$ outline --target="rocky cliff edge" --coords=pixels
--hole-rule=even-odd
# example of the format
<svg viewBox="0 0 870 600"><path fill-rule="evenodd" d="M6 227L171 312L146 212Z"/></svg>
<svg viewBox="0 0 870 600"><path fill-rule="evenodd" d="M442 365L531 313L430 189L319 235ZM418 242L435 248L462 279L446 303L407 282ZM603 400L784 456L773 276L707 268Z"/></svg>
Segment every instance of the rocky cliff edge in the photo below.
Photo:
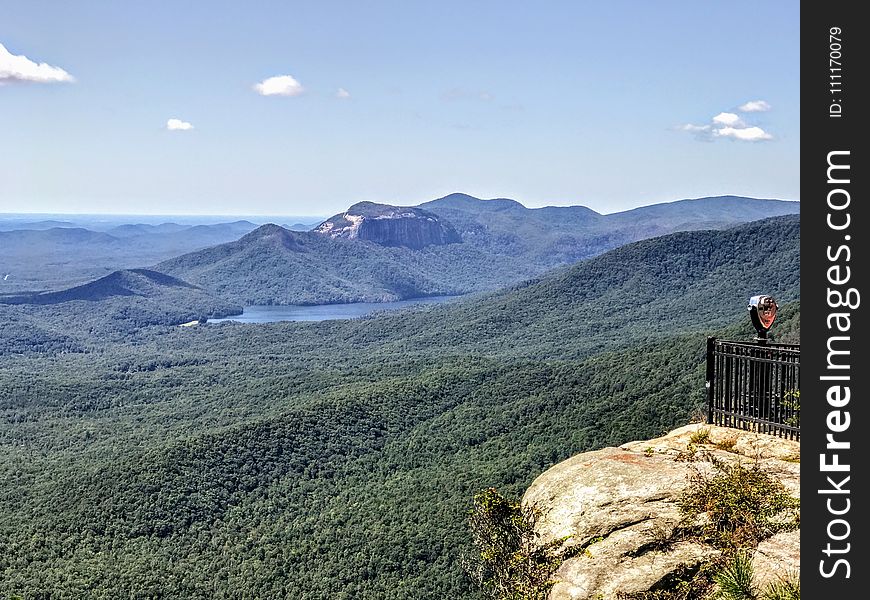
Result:
<svg viewBox="0 0 870 600"><path fill-rule="evenodd" d="M580 454L554 466L537 478L524 495L523 503L536 505L543 513L537 527L540 544L566 537L565 547L579 546L585 550L566 560L555 574L550 600L616 600L620 594L635 594L661 588L670 580L717 557L720 550L691 538L663 543L674 538L673 533L682 521L677 501L694 473L711 469L710 455L724 462L739 461L759 465L782 483L791 495L799 499L800 446L798 442L756 433L702 424L692 424L675 430L662 437ZM800 565L799 529L778 534L760 543L752 558L756 579L759 585L796 574ZM707 455L707 460L699 460L698 455Z"/></svg>

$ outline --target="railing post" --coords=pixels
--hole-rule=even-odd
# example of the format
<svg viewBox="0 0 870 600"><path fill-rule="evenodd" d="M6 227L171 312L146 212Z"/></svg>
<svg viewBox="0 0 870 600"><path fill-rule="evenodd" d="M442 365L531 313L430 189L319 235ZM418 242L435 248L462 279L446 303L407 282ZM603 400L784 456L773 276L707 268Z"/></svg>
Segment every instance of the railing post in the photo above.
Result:
<svg viewBox="0 0 870 600"><path fill-rule="evenodd" d="M714 424L713 412L714 408L714 390L715 368L715 346L716 338L711 336L707 338L706 375L706 387L708 408L707 415L707 424Z"/></svg>

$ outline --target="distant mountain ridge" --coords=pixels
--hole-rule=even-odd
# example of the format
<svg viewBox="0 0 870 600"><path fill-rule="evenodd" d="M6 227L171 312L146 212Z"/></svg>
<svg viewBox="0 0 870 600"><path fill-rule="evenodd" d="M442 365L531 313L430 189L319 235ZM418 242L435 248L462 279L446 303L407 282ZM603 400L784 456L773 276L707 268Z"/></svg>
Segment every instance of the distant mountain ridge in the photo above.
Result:
<svg viewBox="0 0 870 600"><path fill-rule="evenodd" d="M552 268L576 262L632 242L686 230L720 229L764 217L799 212L799 202L722 197L678 201L605 216L583 206L530 208L510 199L481 200L464 194L453 194L413 208L365 202L356 204L308 232L290 231L276 225L264 225L239 240L161 262L154 269L167 272L237 302L249 304L318 304L365 301L386 301L433 295L446 295L491 290L542 274Z"/></svg>
<svg viewBox="0 0 870 600"><path fill-rule="evenodd" d="M551 206L529 209L517 201L503 198L482 200L460 192L419 205L454 224L465 241L500 252L531 254L537 262L553 266L591 257L623 244L680 231L702 229L719 229L764 218L800 213L800 202L749 198L737 196L724 196L690 199L650 205L615 213L601 214L583 206Z"/></svg>
<svg viewBox="0 0 870 600"><path fill-rule="evenodd" d="M434 295L450 295L497 289L594 256L625 244L678 231L725 228L755 219L800 212L800 203L727 196L684 200L642 207L618 213L602 214L583 206L528 208L512 199L481 200L458 192L411 208L363 201L323 222L313 230L289 231L274 224L258 228L249 221L186 226L168 222L159 224L129 223L100 232L76 227L54 227L42 230L0 231L0 295L11 296L67 289L118 270L147 265L212 292L235 304L318 304L366 301L387 301Z"/></svg>
<svg viewBox="0 0 870 600"><path fill-rule="evenodd" d="M448 209L479 213L504 212L517 212L527 215L544 215L551 217L560 214L573 214L593 221L597 220L618 219L626 215L653 214L657 215L694 213L694 216L710 217L716 211L720 216L737 217L738 211L746 211L746 221L756 220L765 216L779 216L767 213L792 214L799 212L799 201L757 198L732 195L727 195L682 199L645 205L611 213L600 213L582 205L551 205L535 208L529 208L517 200L505 198L484 199L460 192L455 192L443 197L421 203L417 206L434 212L439 209Z"/></svg>
<svg viewBox="0 0 870 600"><path fill-rule="evenodd" d="M520 214L527 216L542 216L553 217L559 215L570 215L575 218L569 220L574 223L594 221L604 216L585 206L580 205L564 206L549 206L538 208L529 208L516 200L505 198L483 199L466 194L457 192L418 205L434 212L446 210L461 211L477 214L488 214L496 212Z"/></svg>
<svg viewBox="0 0 870 600"><path fill-rule="evenodd" d="M46 219L37 221L20 219L10 219L8 220L0 220L0 231L27 230L41 230L53 228L68 228L77 227L73 222L54 219Z"/></svg>
<svg viewBox="0 0 870 600"><path fill-rule="evenodd" d="M0 231L0 293L22 293L35 290L58 290L100 277L116 270L143 266L202 248L235 240L257 227L247 221L201 225L182 225L175 223L164 223L157 225L134 223L116 226L105 231L99 231L78 227L54 227ZM9 279L2 280L8 273Z"/></svg>
<svg viewBox="0 0 870 600"><path fill-rule="evenodd" d="M37 229L25 229L6 231L0 231L0 245L9 253L34 251L38 248L32 247L36 244L60 244L64 245L85 243L90 244L114 244L118 242L119 238L104 232L100 232L78 227L53 227ZM18 244L26 246L19 249Z"/></svg>

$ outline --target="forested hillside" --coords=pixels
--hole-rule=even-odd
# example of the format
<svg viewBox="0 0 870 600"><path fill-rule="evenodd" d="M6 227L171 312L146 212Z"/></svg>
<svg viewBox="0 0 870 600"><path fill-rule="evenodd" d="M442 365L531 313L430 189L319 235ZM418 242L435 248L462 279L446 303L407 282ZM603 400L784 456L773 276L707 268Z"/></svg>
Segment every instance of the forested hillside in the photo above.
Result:
<svg viewBox="0 0 870 600"><path fill-rule="evenodd" d="M538 271L521 261L484 255L468 245L431 246L421 249L382 246L374 242L355 239L332 238L313 232L293 232L275 225L264 225L237 241L205 249L160 263L154 268L212 290L223 297L245 304L317 304L343 302L385 301L435 295L449 295L498 287L500 283L534 275Z"/></svg>
<svg viewBox="0 0 870 600"><path fill-rule="evenodd" d="M386 318L354 331L349 341L365 345L375 343L406 352L431 352L449 348L451 352L548 357L580 356L606 348L629 346L664 335L696 329L699 324L719 328L745 314L747 298L763 291L785 302L799 299L799 269L800 231L798 217L788 216L759 221L722 231L684 232L631 244L510 289L456 305L431 307L428 311Z"/></svg>
<svg viewBox="0 0 870 600"><path fill-rule="evenodd" d="M632 244L508 290L447 305L351 321L257 325L222 323L190 328L149 325L108 334L93 328L98 318L112 324L119 296L89 304L90 316L79 321L57 311L67 303L33 306L3 306L3 335L18 335L15 347L0 354L0 596L18 594L26 598L475 598L459 565L468 541L465 518L473 492L490 485L517 495L545 468L581 451L659 434L688 420L703 402L704 336L750 337L745 302L750 293L773 293L783 304L799 299L799 227L797 217L781 217L726 230L681 233ZM783 308L773 332L795 339L800 305L792 302ZM32 341L15 319L42 327Z"/></svg>
<svg viewBox="0 0 870 600"><path fill-rule="evenodd" d="M146 327L158 325L175 325L209 317L219 317L240 312L242 308L188 283L161 273L144 269L117 271L92 282L64 290L35 294L0 296L0 316L3 322L0 328L6 335L0 335L0 355L38 352L69 351L88 343L97 348L104 343L123 340L125 335L134 335Z"/></svg>

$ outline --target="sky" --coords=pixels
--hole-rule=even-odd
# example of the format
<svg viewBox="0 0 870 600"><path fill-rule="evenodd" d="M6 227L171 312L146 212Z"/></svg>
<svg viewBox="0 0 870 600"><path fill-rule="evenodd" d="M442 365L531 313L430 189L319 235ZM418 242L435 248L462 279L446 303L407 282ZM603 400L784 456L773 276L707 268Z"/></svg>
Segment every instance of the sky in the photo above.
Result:
<svg viewBox="0 0 870 600"><path fill-rule="evenodd" d="M509 197L531 206L581 204L605 213L675 199L727 194L798 200L799 196L799 14L797 2L632 0L524 2L496 1L147 2L0 0L0 212L273 215L328 215L364 200L409 206L458 191L484 198Z"/></svg>

